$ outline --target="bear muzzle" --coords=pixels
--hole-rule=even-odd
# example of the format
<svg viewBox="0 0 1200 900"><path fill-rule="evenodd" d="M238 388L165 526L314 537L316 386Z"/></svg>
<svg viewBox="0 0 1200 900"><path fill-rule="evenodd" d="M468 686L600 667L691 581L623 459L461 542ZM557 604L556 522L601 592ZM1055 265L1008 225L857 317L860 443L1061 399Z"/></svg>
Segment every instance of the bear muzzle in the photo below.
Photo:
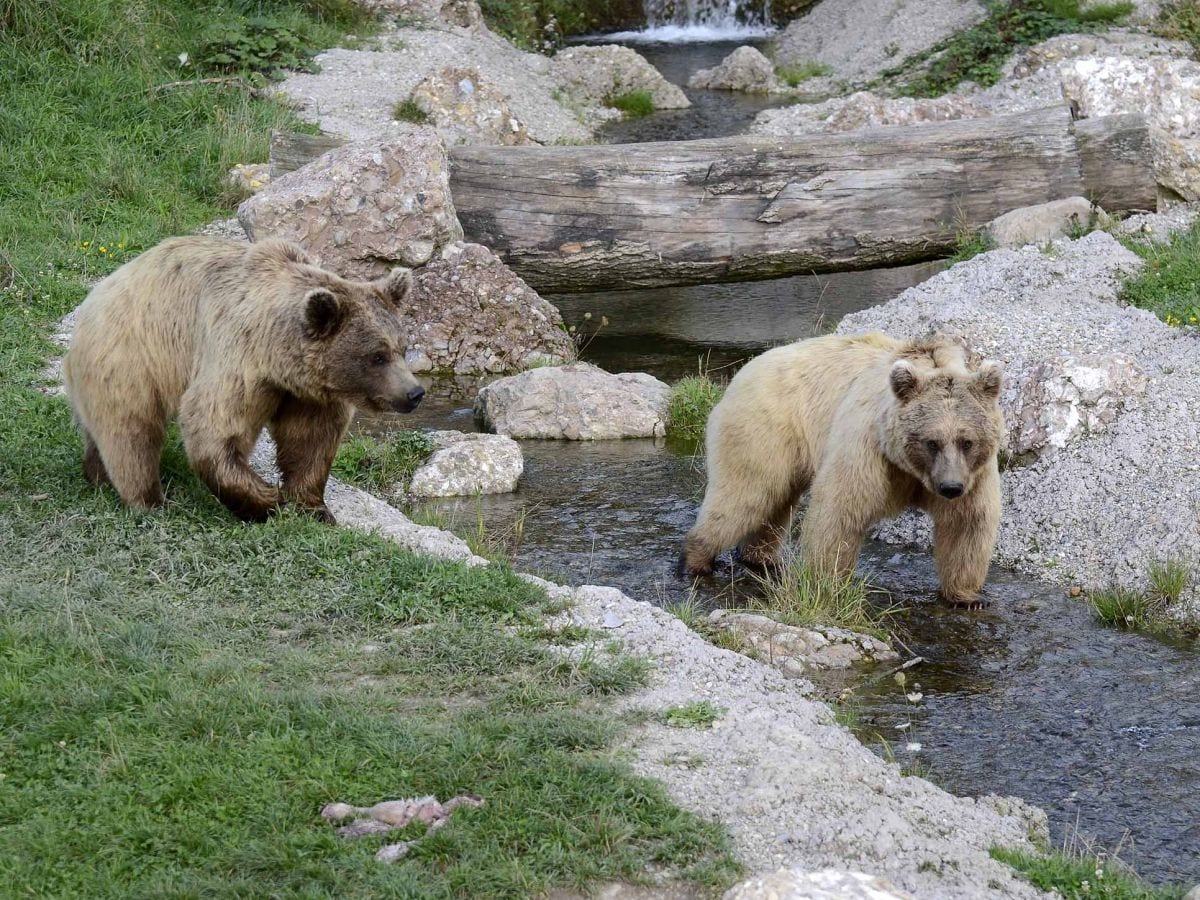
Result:
<svg viewBox="0 0 1200 900"><path fill-rule="evenodd" d="M941 497L948 499L955 499L960 497L965 493L965 488L962 482L953 481L938 482L937 491Z"/></svg>
<svg viewBox="0 0 1200 900"><path fill-rule="evenodd" d="M414 411L420 403L426 392L422 386L418 385L409 389L404 397L399 399L393 400L391 404L393 410L402 413L409 413Z"/></svg>

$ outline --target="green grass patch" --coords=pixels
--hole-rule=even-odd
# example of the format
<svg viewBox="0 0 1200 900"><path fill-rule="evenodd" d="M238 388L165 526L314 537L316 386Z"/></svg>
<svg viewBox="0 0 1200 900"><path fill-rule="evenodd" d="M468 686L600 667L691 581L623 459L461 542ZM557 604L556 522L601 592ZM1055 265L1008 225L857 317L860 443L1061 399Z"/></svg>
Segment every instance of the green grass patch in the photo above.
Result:
<svg viewBox="0 0 1200 900"><path fill-rule="evenodd" d="M0 138L7 153L0 174L0 604L0 817L6 852L0 856L0 881L29 896L524 897L599 880L638 880L652 867L721 886L737 872L720 828L676 808L655 783L638 778L608 750L620 724L599 700L644 682L647 663L605 651L565 657L536 631L557 606L503 565L474 568L415 556L378 537L320 525L293 511L252 527L234 520L189 470L177 432L170 435L162 463L168 506L155 514L132 511L82 478L81 443L64 400L37 391L57 321L84 297L87 284L154 243L226 214L220 181L229 164L265 159L271 127L300 128L288 108L239 89L204 84L154 92L161 83L195 77L177 56L196 59L209 23L267 14L315 46L331 45L349 24L333 0L207 3L75 0L0 2ZM323 803L339 799L359 805L411 795L483 795L484 808L462 811L393 867L373 860L380 838L344 843L318 814Z"/></svg>
<svg viewBox="0 0 1200 900"><path fill-rule="evenodd" d="M827 76L833 73L832 67L824 63L810 61L788 66L781 65L776 67L776 74L790 87L794 88L808 80L819 77Z"/></svg>
<svg viewBox="0 0 1200 900"><path fill-rule="evenodd" d="M343 480L360 486L376 494L386 494L396 489L397 484L403 491L416 470L432 455L436 448L432 439L424 432L412 430L392 432L384 439L366 435L356 435L347 439L339 449L332 468L332 474Z"/></svg>
<svg viewBox="0 0 1200 900"><path fill-rule="evenodd" d="M703 442L707 420L712 410L720 400L725 388L712 379L706 372L697 375L685 377L672 386L667 415L666 428L668 436L676 440L698 446Z"/></svg>
<svg viewBox="0 0 1200 900"><path fill-rule="evenodd" d="M1173 235L1169 243L1157 244L1126 238L1125 245L1144 260L1146 264L1139 273L1126 280L1121 289L1120 298L1124 301L1152 312L1169 325L1200 326L1200 223L1196 223L1189 230Z"/></svg>
<svg viewBox="0 0 1200 900"><path fill-rule="evenodd" d="M1060 34L1084 32L1116 23L1134 10L1131 2L1088 3L1084 0L1011 0L990 3L984 20L926 51L908 58L898 66L883 73L883 77L899 79L902 94L919 97L935 97L948 93L963 81L973 81L987 88L999 81L1003 64L1015 50L1038 43Z"/></svg>
<svg viewBox="0 0 1200 900"><path fill-rule="evenodd" d="M429 124L431 120L427 112L423 109L413 100L410 98L397 102L394 106L392 111L394 120L420 125Z"/></svg>
<svg viewBox="0 0 1200 900"><path fill-rule="evenodd" d="M1148 585L1144 588L1113 587L1092 591L1086 596L1098 620L1107 625L1141 631L1166 634L1179 628L1167 618L1172 607L1178 604L1189 579L1188 569L1179 559L1154 560L1148 567Z"/></svg>
<svg viewBox="0 0 1200 900"><path fill-rule="evenodd" d="M986 233L980 230L973 231L959 231L956 236L954 252L948 259L951 264L968 260L976 256L995 248L994 244Z"/></svg>
<svg viewBox="0 0 1200 900"><path fill-rule="evenodd" d="M1054 892L1066 900L1173 900L1183 897L1187 889L1181 886L1156 887L1143 881L1115 860L1085 853L1052 852L1042 855L994 847L990 852L993 858L1015 868L1023 877L1040 890Z"/></svg>
<svg viewBox="0 0 1200 900"><path fill-rule="evenodd" d="M636 90L623 93L610 95L604 98L605 105L619 110L631 118L639 118L649 115L655 111L652 94L647 90Z"/></svg>
<svg viewBox="0 0 1200 900"><path fill-rule="evenodd" d="M770 616L783 624L795 626L834 626L882 636L885 621L892 611L891 607L880 607L871 601L872 590L867 581L852 572L844 576L827 575L816 572L797 557L791 557L773 571L753 576L758 583L763 599L750 603L747 608L752 611Z"/></svg>
<svg viewBox="0 0 1200 900"><path fill-rule="evenodd" d="M1160 36L1175 40L1181 40L1190 43L1196 53L1200 55L1200 2L1196 0L1169 0L1159 6L1159 12L1151 30Z"/></svg>
<svg viewBox="0 0 1200 900"><path fill-rule="evenodd" d="M673 727L705 729L710 727L724 714L725 710L708 701L691 701L687 703L670 707L663 711L662 717L665 724Z"/></svg>

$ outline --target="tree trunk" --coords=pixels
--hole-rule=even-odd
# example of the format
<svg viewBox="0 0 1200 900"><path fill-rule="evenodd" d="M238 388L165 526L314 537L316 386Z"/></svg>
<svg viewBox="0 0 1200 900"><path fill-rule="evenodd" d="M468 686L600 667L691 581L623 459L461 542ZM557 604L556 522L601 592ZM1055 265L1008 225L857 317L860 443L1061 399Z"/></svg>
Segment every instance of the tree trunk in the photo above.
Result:
<svg viewBox="0 0 1200 900"><path fill-rule="evenodd" d="M1016 115L785 138L761 136L643 144L528 147L456 147L451 149L451 191L467 239L490 247L540 292L565 292L763 279L787 275L895 266L949 255L959 234L971 232L1011 209L1078 195L1094 198L1109 212L1155 208L1146 123L1138 116L1116 116L1073 123L1065 105ZM288 150L279 160L295 164L298 154Z"/></svg>

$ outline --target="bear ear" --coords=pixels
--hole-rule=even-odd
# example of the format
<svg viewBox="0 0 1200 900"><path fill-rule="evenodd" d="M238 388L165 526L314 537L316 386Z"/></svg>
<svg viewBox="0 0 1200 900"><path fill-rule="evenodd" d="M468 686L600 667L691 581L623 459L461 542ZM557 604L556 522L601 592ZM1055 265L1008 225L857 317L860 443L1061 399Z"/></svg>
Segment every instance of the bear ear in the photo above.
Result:
<svg viewBox="0 0 1200 900"><path fill-rule="evenodd" d="M905 360L898 360L893 365L890 376L890 383L893 393L902 404L907 402L913 398L919 390L920 384L919 377L909 362Z"/></svg>
<svg viewBox="0 0 1200 900"><path fill-rule="evenodd" d="M1001 367L996 362L985 362L975 376L976 389L984 399L994 399L998 397L1001 389L1003 380Z"/></svg>
<svg viewBox="0 0 1200 900"><path fill-rule="evenodd" d="M333 293L325 288L319 288L309 291L305 296L305 330L308 337L314 340L320 340L333 336L339 329L345 316L344 310Z"/></svg>
<svg viewBox="0 0 1200 900"><path fill-rule="evenodd" d="M410 269L398 267L391 270L389 274L378 279L375 283L384 297L397 307L408 297L413 288L413 279Z"/></svg>

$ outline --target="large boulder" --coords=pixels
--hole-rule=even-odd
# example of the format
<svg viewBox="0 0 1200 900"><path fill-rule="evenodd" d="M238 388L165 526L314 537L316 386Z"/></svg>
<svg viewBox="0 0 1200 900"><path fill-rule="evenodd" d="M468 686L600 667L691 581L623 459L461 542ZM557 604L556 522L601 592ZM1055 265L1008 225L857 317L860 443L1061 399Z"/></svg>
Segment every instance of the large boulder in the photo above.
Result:
<svg viewBox="0 0 1200 900"><path fill-rule="evenodd" d="M369 279L384 274L393 266L419 266L429 261L441 246L462 238L449 187L449 173L445 147L433 128L398 126L393 136L385 140L366 140L339 147L295 171L282 176L240 205L237 217L252 241L275 237L297 241L329 267L347 277Z"/></svg>
<svg viewBox="0 0 1200 900"><path fill-rule="evenodd" d="M590 364L577 363L566 366L538 368L494 381L480 390L475 406L476 416L489 430L515 438L585 440L651 437L663 436L671 387L651 376L640 373L610 374Z"/></svg>
<svg viewBox="0 0 1200 900"><path fill-rule="evenodd" d="M1138 59L1119 57L1087 57L1066 62L1059 69L1064 97L1075 105L1081 117L1096 117L1124 113L1141 113L1150 123L1154 165L1159 184L1177 196L1189 201L1200 199L1200 64L1189 59L1158 57Z"/></svg>
<svg viewBox="0 0 1200 900"><path fill-rule="evenodd" d="M472 68L446 67L427 77L414 88L411 101L428 116L431 124L437 128L447 145L515 145L531 143L524 126L511 111L506 94Z"/></svg>
<svg viewBox="0 0 1200 900"><path fill-rule="evenodd" d="M690 101L679 87L670 83L648 62L639 54L630 48L614 45L570 47L559 52L553 57L552 72L562 82L565 94L576 103L588 106L603 105L608 98L636 91L648 91L655 109L680 109L690 107Z"/></svg>
<svg viewBox="0 0 1200 900"><path fill-rule="evenodd" d="M689 78L688 87L700 89L740 91L751 93L771 93L785 90L786 86L775 74L774 64L755 47L744 46L736 49L715 67L698 70Z"/></svg>
<svg viewBox="0 0 1200 900"><path fill-rule="evenodd" d="M886 69L896 66L908 57L931 48L941 41L983 19L985 15L984 4L975 0L823 0L808 13L792 22L779 38L775 56L780 65L794 66L812 62L825 64L832 69L834 80L859 84L874 80Z"/></svg>
<svg viewBox="0 0 1200 900"><path fill-rule="evenodd" d="M408 487L408 493L421 497L443 497L506 493L515 490L523 470L523 458L519 445L512 439L503 435L438 431L429 434L439 447L414 473Z"/></svg>
<svg viewBox="0 0 1200 900"><path fill-rule="evenodd" d="M535 292L487 248L477 244L457 242L446 246L437 259L414 272L415 288L400 311L411 325L407 362L413 371L443 370L465 375L516 371L535 365L564 362L574 356L576 346L566 331L558 310Z"/></svg>
<svg viewBox="0 0 1200 900"><path fill-rule="evenodd" d="M952 94L937 98L921 99L903 97L885 98L868 91L860 91L845 97L834 98L815 104L798 104L783 108L766 110L758 114L750 130L754 133L783 136L815 132L845 132L863 128L899 125L914 125L987 115L987 111L977 108L968 97Z"/></svg>
<svg viewBox="0 0 1200 900"><path fill-rule="evenodd" d="M1032 243L1040 244L1053 239L1070 236L1074 232L1088 231L1093 219L1107 222L1107 216L1084 197L1077 196L1016 209L997 217L987 224L984 230L991 243L998 247L1014 248Z"/></svg>

